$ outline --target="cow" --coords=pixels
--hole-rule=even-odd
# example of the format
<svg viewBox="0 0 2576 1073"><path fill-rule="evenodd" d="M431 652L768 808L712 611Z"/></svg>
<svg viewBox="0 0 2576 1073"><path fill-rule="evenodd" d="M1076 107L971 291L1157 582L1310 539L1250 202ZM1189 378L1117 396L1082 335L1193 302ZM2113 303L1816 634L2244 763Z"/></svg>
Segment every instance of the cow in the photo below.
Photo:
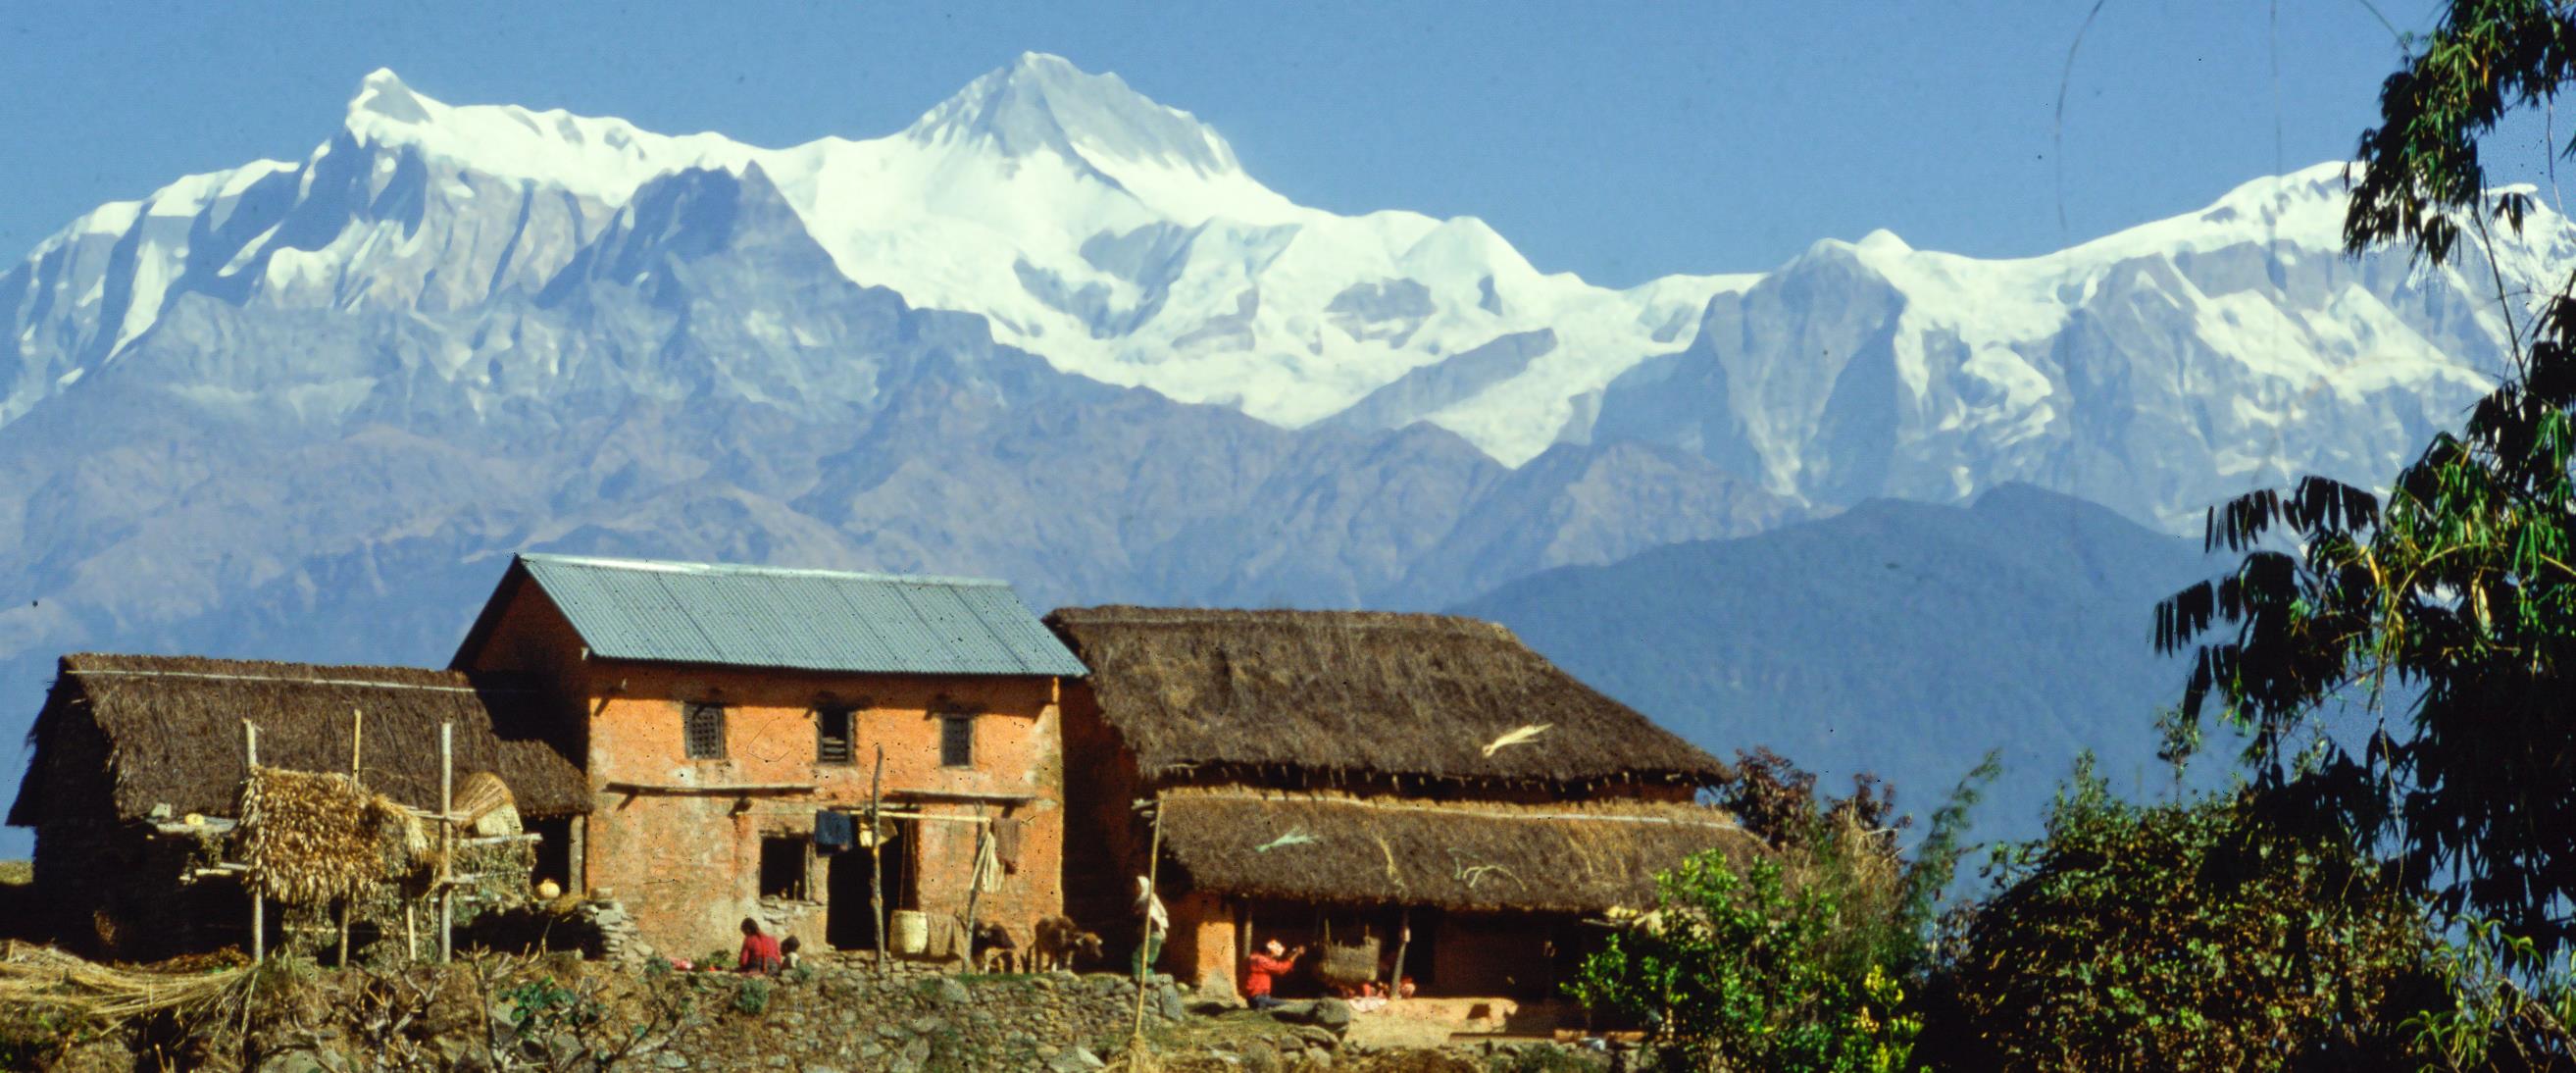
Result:
<svg viewBox="0 0 2576 1073"><path fill-rule="evenodd" d="M971 929L970 947L977 971L985 973L1005 973L1025 968L1025 961L1015 937L1007 926L996 922L981 922Z"/></svg>
<svg viewBox="0 0 2576 1073"><path fill-rule="evenodd" d="M1032 971L1072 971L1087 963L1095 963L1103 957L1103 940L1095 933L1081 930L1071 919L1061 916L1050 916L1037 922L1034 928L1034 942L1027 967Z"/></svg>

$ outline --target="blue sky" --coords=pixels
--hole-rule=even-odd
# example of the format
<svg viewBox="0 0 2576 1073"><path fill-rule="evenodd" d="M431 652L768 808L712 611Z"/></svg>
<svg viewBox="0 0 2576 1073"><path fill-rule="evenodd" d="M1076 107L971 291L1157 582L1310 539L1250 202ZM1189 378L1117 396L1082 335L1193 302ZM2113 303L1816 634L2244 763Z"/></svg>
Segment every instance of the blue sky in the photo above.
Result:
<svg viewBox="0 0 2576 1073"><path fill-rule="evenodd" d="M1390 207L1486 218L1541 267L1622 285L1665 273L1767 269L1824 237L1854 239L1885 226L1918 246L1993 257L2032 254L2205 204L2244 179L2348 155L2399 52L2390 30L2363 0L2280 0L2276 3L2105 1L2073 54L2061 141L2052 136L2061 80L2092 2L1611 5L1305 2L1259 5L744 3L519 3L10 6L0 16L0 252L15 256L95 202L138 196L177 176L263 157L298 158L329 134L364 73L388 65L423 93L456 103L505 102L622 116L662 132L712 130L762 145L887 133L1023 49L1058 53L1215 124L1255 175L1297 201L1349 213ZM2400 30L2430 27L2431 2L2375 0Z"/></svg>

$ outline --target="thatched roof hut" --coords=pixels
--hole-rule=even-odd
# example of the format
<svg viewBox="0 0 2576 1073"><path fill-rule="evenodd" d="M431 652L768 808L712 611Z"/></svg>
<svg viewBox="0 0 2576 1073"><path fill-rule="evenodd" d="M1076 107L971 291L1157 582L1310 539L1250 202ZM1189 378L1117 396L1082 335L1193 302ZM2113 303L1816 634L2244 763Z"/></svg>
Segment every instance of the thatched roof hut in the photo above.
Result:
<svg viewBox="0 0 2576 1073"><path fill-rule="evenodd" d="M1704 849L1759 853L1761 844L1717 810L1693 805L1639 801L1523 804L1424 801L1183 789L1163 797L1163 846L1191 888L1226 895L1347 906L1403 904L1459 911L1599 912L1615 905L1642 906L1654 901L1654 873Z"/></svg>
<svg viewBox="0 0 2576 1073"><path fill-rule="evenodd" d="M435 807L440 785L438 727L454 722L454 764L459 780L479 770L498 773L530 817L587 812L587 783L563 746L523 735L546 724L546 694L518 679L399 667L337 666L181 657L77 654L62 657L55 683L29 737L35 754L6 822L33 827L55 820L139 820L160 804L177 814L230 815L246 774L241 721L250 718L260 729L260 759L265 766L312 771L346 771L351 757L352 712L364 711L363 776L370 790L419 807Z"/></svg>
<svg viewBox="0 0 2576 1073"><path fill-rule="evenodd" d="M1566 673L1495 623L1452 616L1371 612L1166 609L1115 606L1059 609L1046 619L1087 666L1102 720L1114 730L1146 779L1157 782L1273 770L1296 771L1310 784L1391 778L1475 785L1628 782L1705 786L1732 776L1724 763ZM1518 730L1546 727L1518 744L1487 748Z"/></svg>

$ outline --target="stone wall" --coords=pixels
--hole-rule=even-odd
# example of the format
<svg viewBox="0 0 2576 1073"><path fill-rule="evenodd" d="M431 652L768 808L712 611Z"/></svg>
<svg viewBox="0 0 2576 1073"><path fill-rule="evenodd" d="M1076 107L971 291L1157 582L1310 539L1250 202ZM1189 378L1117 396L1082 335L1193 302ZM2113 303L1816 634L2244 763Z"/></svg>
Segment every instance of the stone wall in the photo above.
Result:
<svg viewBox="0 0 2576 1073"><path fill-rule="evenodd" d="M842 1070L884 1070L907 1073L953 1070L1075 1070L1100 1068L1100 1056L1127 1037L1134 1011L1135 987L1130 978L1113 975L955 976L903 973L886 978L857 968L821 971L804 983L783 983L772 992L769 1006L756 1018L736 1012L680 1038L653 1061L653 1068L704 1070L713 1073L762 1073L779 1068L811 1073ZM1159 1027L1186 1017L1180 995L1166 978L1150 985L1145 1006L1148 1027Z"/></svg>

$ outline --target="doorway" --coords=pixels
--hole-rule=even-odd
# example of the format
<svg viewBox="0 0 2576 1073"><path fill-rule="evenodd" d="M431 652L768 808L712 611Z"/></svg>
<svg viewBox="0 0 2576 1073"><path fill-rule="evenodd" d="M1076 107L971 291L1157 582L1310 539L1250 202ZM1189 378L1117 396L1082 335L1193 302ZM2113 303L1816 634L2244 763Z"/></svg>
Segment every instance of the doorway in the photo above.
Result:
<svg viewBox="0 0 2576 1073"><path fill-rule="evenodd" d="M871 854L863 848L854 847L831 856L828 872L825 941L836 949L873 950L879 938L871 900ZM876 859L879 863L873 889L883 890L885 911L918 908L918 894L915 876L913 821L891 819L884 821L887 839Z"/></svg>

